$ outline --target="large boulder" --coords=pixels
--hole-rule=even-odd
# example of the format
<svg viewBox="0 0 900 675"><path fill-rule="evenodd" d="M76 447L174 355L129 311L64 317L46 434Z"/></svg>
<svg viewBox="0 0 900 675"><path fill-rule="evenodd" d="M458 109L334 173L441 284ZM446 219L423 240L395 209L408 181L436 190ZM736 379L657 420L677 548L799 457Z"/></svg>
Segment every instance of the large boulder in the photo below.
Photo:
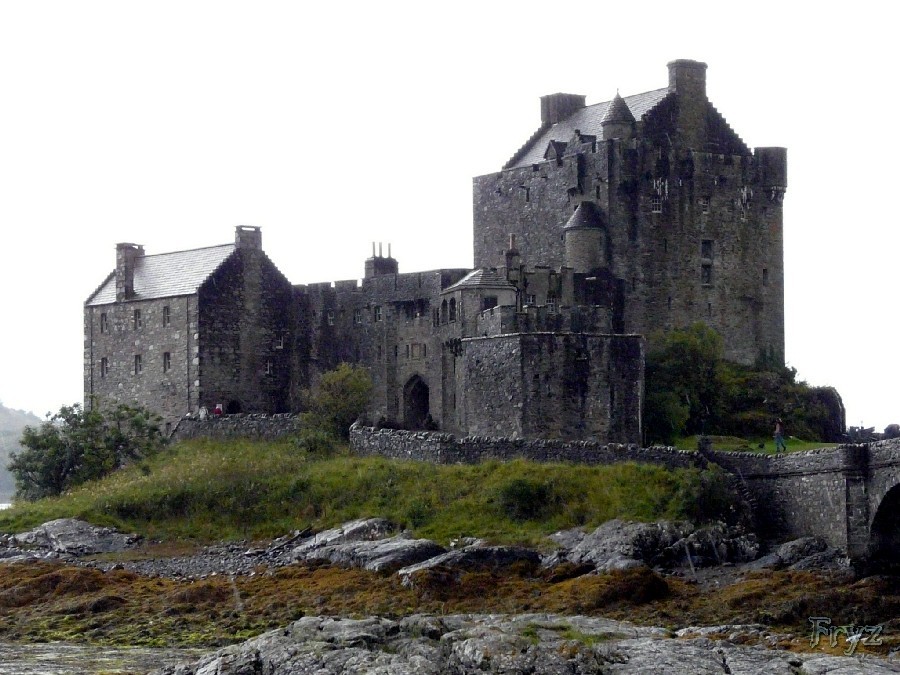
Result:
<svg viewBox="0 0 900 675"><path fill-rule="evenodd" d="M29 531L7 537L8 545L26 548L33 548L68 555L77 556L124 551L138 544L141 536L133 534L123 534L112 528L95 526L81 520L65 518L47 522Z"/></svg>
<svg viewBox="0 0 900 675"><path fill-rule="evenodd" d="M463 675L479 673L539 673L543 675L585 675L597 673L690 673L698 675L729 673L816 673L820 675L878 675L897 672L896 666L881 660L802 653L739 644L749 636L767 641L772 638L761 626L725 626L706 629L689 629L690 633L673 639L666 630L593 617L535 614L514 616L486 615L411 616L397 621L381 618L354 620L307 616L282 629L268 632L242 644L228 647L188 665L159 669L154 675L248 675L262 673L269 675L337 675L343 673L407 675Z"/></svg>
<svg viewBox="0 0 900 675"><path fill-rule="evenodd" d="M398 571L404 585L410 587L415 586L416 576L434 571L449 571L453 576L464 572L506 572L513 571L518 574L535 572L541 563L541 556L534 550L520 547L508 546L483 546L477 545L447 552L414 565L404 567Z"/></svg>
<svg viewBox="0 0 900 675"><path fill-rule="evenodd" d="M739 527L717 523L698 528L686 522L636 523L615 519L608 521L587 535L571 530L559 532L550 537L561 547L543 560L546 567L553 567L562 563L593 566L598 571L622 570L642 565L655 566L676 566L688 563L699 566L751 560L758 555L759 547L756 538Z"/></svg>

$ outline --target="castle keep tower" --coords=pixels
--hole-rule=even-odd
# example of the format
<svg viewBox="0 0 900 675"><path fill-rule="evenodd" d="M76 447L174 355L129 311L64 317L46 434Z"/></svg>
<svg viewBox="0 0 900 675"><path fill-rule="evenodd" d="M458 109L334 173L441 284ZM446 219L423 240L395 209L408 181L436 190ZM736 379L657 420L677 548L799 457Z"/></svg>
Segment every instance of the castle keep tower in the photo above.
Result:
<svg viewBox="0 0 900 675"><path fill-rule="evenodd" d="M474 178L474 254L476 267L501 267L510 233L516 236L523 266L570 266L579 274L596 267L605 269L618 281L623 292L624 332L646 334L704 322L723 335L727 359L751 364L761 355L783 359L784 347L782 199L787 185L785 148L757 148L751 151L706 97L706 63L688 60L669 62L667 87L588 106L583 96L558 93L541 99L541 126L499 172Z"/></svg>

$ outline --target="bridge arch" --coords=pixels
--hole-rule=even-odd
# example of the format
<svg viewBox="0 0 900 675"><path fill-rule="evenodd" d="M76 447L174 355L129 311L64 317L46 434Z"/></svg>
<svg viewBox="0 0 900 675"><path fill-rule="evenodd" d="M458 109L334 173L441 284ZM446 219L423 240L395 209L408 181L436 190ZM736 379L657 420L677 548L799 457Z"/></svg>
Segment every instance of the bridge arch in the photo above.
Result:
<svg viewBox="0 0 900 675"><path fill-rule="evenodd" d="M869 551L869 557L874 565L889 565L893 567L900 565L900 483L888 490L877 506L870 528Z"/></svg>

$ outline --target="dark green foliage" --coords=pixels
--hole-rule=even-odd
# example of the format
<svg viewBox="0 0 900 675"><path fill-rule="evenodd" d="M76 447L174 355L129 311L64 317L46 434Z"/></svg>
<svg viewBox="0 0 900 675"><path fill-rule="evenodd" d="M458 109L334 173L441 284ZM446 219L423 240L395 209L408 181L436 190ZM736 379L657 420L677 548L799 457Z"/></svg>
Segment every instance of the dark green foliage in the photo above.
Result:
<svg viewBox="0 0 900 675"><path fill-rule="evenodd" d="M694 469L688 470L683 481L680 485L677 499L680 505L680 517L697 524L720 521L730 525L748 524L750 516L748 505L740 499L733 483L733 478L718 466L711 465L705 470Z"/></svg>
<svg viewBox="0 0 900 675"><path fill-rule="evenodd" d="M364 367L342 363L337 368L322 375L315 393L310 396L308 401L309 413L304 421L311 426L317 426L343 439L349 438L349 428L357 418L365 412L368 406L373 387L370 375Z"/></svg>
<svg viewBox="0 0 900 675"><path fill-rule="evenodd" d="M338 441L330 432L317 428L306 428L293 440L298 449L304 452L317 457L326 457L332 455L337 447Z"/></svg>
<svg viewBox="0 0 900 675"><path fill-rule="evenodd" d="M750 438L770 437L773 433L775 419L783 418L788 435L808 440L832 442L840 440L845 424L844 408L839 394L831 387L811 387L804 382L796 382L796 371L781 364L774 354L761 355L753 367L726 362L722 357L722 341L716 332L700 323L690 328L652 335L647 357L645 411L647 442L672 443L678 435L709 434Z"/></svg>
<svg viewBox="0 0 900 675"><path fill-rule="evenodd" d="M499 504L502 511L507 517L514 521L520 521L532 520L543 516L550 510L554 496L552 487L545 483L525 478L518 478L509 481L502 485L499 491Z"/></svg>
<svg viewBox="0 0 900 675"><path fill-rule="evenodd" d="M652 442L671 442L674 436L697 433L708 433L708 424L719 416L721 403L722 355L722 339L715 331L702 324L695 324L689 328L651 336L646 365L646 379L647 433Z"/></svg>
<svg viewBox="0 0 900 675"><path fill-rule="evenodd" d="M38 427L25 427L20 443L24 450L13 454L8 468L16 479L17 497L32 500L60 494L73 486L105 476L128 462L151 455L163 445L164 441L159 425L160 419L143 408L120 404L106 413L97 409L85 410L77 403L71 406L65 406Z"/></svg>

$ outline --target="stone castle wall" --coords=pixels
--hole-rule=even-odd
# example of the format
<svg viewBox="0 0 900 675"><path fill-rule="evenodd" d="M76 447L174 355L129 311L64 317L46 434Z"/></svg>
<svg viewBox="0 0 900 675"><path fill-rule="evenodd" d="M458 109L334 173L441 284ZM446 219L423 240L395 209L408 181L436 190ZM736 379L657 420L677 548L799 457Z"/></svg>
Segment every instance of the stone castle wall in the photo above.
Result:
<svg viewBox="0 0 900 675"><path fill-rule="evenodd" d="M459 437L441 432L411 431L373 428L355 424L350 431L351 448L357 454L365 456L379 456L444 464L463 463L475 463L487 460L510 460L519 458L542 462L574 462L590 464L607 464L625 462L651 463L672 468L698 468L706 462L695 452L683 451L668 447L642 448L636 445L606 444L589 441L575 441L515 439L496 437Z"/></svg>

